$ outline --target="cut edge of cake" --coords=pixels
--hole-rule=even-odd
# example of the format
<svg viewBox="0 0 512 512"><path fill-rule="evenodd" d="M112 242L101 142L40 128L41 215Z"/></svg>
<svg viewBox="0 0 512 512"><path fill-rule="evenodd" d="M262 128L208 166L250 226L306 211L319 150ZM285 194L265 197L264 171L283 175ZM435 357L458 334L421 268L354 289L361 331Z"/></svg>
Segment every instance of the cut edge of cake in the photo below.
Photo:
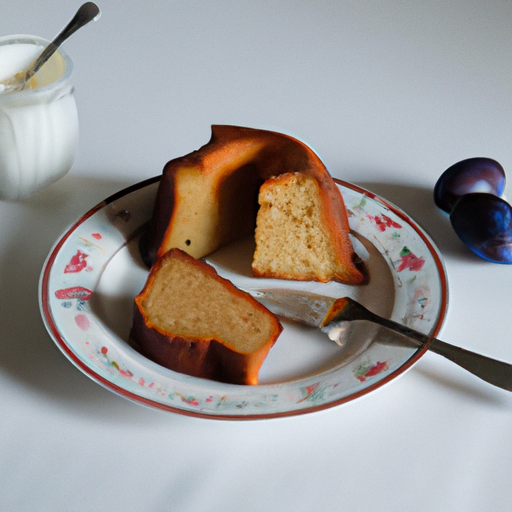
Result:
<svg viewBox="0 0 512 512"><path fill-rule="evenodd" d="M350 279L351 271L344 262L354 253L349 239L338 240L336 230L331 228L322 208L319 186L316 179L303 173L283 173L269 179L261 186L258 199L259 205L255 235L256 249L253 257L252 268L254 276L322 282L337 281L345 282Z"/></svg>
<svg viewBox="0 0 512 512"><path fill-rule="evenodd" d="M230 281L219 276L215 269L205 262L196 259L179 249L172 249L153 265L143 289L135 298L132 328L130 332L130 340L151 360L169 369L189 375L235 384L257 384L259 370L271 348L282 331L282 325L274 314L269 311L251 296L235 287Z"/></svg>

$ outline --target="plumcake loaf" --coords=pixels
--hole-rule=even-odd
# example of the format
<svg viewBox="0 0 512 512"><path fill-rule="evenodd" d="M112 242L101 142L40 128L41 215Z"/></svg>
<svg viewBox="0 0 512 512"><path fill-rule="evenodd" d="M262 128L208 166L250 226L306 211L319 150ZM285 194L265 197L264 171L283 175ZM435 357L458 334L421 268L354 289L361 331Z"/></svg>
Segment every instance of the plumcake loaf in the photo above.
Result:
<svg viewBox="0 0 512 512"><path fill-rule="evenodd" d="M219 276L213 267L192 257L179 249L172 249L155 263L141 292L135 299L133 321L130 338L148 358L169 369L193 376L236 384L257 384L259 370L271 348L282 331L282 327L276 316L249 295L238 289L229 281Z"/></svg>
<svg viewBox="0 0 512 512"><path fill-rule="evenodd" d="M350 278L345 265L341 263L336 252L336 226L324 225L322 221L322 208L320 190L317 180L307 175L299 173L285 173L266 181L260 189L258 202L260 206L257 216L257 223L255 233L256 248L252 265L253 275L277 278L326 282L333 281L347 282Z"/></svg>
<svg viewBox="0 0 512 512"><path fill-rule="evenodd" d="M328 234L339 267L344 269L335 275L346 284L362 284L367 280L364 266L355 253L350 240L347 214L340 191L321 160L307 145L292 137L277 132L232 126L213 126L211 140L198 150L169 162L165 165L158 190L152 218L140 242L141 257L149 268L161 256L173 247L180 248L196 258L201 258L227 243L254 233L256 222L258 192L262 184L270 178L285 173L300 173L315 180L318 188L318 228ZM289 272L289 279L301 278Z"/></svg>

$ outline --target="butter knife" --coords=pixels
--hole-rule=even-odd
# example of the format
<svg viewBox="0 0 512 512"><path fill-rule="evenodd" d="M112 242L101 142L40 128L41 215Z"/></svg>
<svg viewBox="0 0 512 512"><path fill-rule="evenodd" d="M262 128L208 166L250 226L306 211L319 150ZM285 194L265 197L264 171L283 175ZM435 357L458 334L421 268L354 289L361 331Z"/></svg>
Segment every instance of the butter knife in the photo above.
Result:
<svg viewBox="0 0 512 512"><path fill-rule="evenodd" d="M487 382L508 391L512 391L512 365L470 351L447 343L386 318L380 316L372 312L351 298L346 297L337 299L303 291L273 289L263 290L243 289L276 315L316 328L320 328L333 342L340 343L342 333L347 322L358 321L368 321L391 330L418 346L426 345L428 349L448 359Z"/></svg>

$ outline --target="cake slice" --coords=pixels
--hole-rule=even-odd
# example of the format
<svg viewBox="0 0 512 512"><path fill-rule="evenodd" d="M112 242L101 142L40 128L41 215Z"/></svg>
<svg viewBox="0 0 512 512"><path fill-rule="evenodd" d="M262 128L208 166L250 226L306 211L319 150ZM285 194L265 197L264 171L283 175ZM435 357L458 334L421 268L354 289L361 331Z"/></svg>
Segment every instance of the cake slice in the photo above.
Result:
<svg viewBox="0 0 512 512"><path fill-rule="evenodd" d="M213 267L192 257L180 249L172 249L155 263L141 292L135 299L133 322L130 338L148 358L169 369L193 376L237 384L257 384L259 369L282 330L282 326L274 315L248 294L238 289L229 281L219 276Z"/></svg>
<svg viewBox="0 0 512 512"><path fill-rule="evenodd" d="M301 173L285 173L267 180L260 189L258 202L260 206L257 216L257 224L255 232L256 249L254 254L252 266L254 275L275 278L326 282L333 281L345 282L350 279L350 272L343 263L350 254L340 253L340 247L344 246L336 239L340 236L336 227L325 218L322 205L320 188L316 179Z"/></svg>
<svg viewBox="0 0 512 512"><path fill-rule="evenodd" d="M335 275L346 284L356 285L366 283L367 277L364 266L355 253L348 235L349 231L348 217L340 191L324 165L314 151L301 141L287 135L270 131L232 126L213 126L211 140L198 150L169 162L165 166L158 190L152 218L147 229L141 238L140 249L142 258L148 267L172 247L180 248L196 258L202 258L223 245L254 233L258 208L257 200L260 186L269 178L286 173L299 173L315 180L317 187L318 207L320 214L317 224L322 226L324 232L329 232L340 271ZM289 279L301 279L289 271Z"/></svg>

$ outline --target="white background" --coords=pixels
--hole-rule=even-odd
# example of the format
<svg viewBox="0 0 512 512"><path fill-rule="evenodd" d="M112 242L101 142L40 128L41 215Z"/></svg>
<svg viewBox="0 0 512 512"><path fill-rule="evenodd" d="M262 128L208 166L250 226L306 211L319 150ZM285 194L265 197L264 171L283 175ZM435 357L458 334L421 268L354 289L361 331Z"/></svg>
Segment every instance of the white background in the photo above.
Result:
<svg viewBox="0 0 512 512"><path fill-rule="evenodd" d="M37 284L42 264L55 239L76 218L114 191L159 173L167 160L194 150L208 141L211 123L280 128L308 142L324 160L333 175L369 188L404 209L431 235L444 256L450 287L449 311L441 339L512 363L512 268L480 261L457 240L444 216L433 206L432 189L439 175L455 161L474 156L494 157L508 170L512 169L512 1L414 1L368 0L270 1L102 0L102 18L76 33L63 47L75 62L74 80L81 124L80 150L72 171L54 186L29 199L0 206L0 511L15 511L336 511L343 510L484 512L509 509L512 498L512 394L486 384L435 354L427 354L406 375L360 400L321 412L292 418L244 422L228 422L191 418L144 408L106 391L75 369L54 346L43 326L38 309ZM51 39L73 15L80 2L19 0L2 6L0 34L28 33Z"/></svg>

